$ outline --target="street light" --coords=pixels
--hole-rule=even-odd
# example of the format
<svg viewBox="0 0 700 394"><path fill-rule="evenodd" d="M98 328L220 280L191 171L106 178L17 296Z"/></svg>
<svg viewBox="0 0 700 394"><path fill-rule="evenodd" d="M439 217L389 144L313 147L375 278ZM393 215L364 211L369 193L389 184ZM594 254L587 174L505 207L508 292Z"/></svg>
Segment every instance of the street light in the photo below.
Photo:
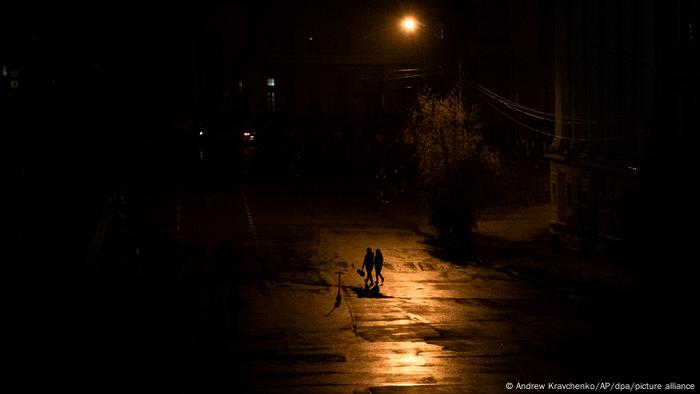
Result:
<svg viewBox="0 0 700 394"><path fill-rule="evenodd" d="M422 24L412 16L408 15L402 18L400 22L400 26L403 31L407 34L413 35L418 31ZM423 76L423 84L426 85L427 62L426 59L426 38L423 33L421 38L423 42L420 44L423 61L423 68L422 72Z"/></svg>
<svg viewBox="0 0 700 394"><path fill-rule="evenodd" d="M405 32L409 33L413 33L417 30L418 26L418 23L414 17L410 16L405 16L401 21L400 25Z"/></svg>
<svg viewBox="0 0 700 394"><path fill-rule="evenodd" d="M423 84L427 86L427 75L428 71L427 66L427 58L426 54L428 42L428 29L425 29L426 25L422 23L414 17L410 15L405 15L400 21L399 25L405 34L412 35L420 33L419 42L421 49L423 64L422 75L423 73ZM462 92L461 88L462 82L462 48L460 44L459 51L457 83L459 97L461 100ZM440 37L442 40L442 31Z"/></svg>

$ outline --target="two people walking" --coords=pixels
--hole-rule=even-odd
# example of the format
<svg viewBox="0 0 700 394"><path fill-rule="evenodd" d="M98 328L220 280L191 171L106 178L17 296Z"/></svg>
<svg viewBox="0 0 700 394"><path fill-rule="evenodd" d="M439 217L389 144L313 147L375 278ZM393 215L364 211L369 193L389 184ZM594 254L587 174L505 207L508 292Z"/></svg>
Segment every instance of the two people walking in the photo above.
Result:
<svg viewBox="0 0 700 394"><path fill-rule="evenodd" d="M375 253L373 253L371 248L367 248L362 267L366 272L366 276L364 277L365 287L370 288L376 285L381 286L384 282L384 278L381 272L383 265L383 256L381 251L378 247ZM375 275L374 281L372 278L372 272L374 269ZM381 277L381 283L379 282Z"/></svg>

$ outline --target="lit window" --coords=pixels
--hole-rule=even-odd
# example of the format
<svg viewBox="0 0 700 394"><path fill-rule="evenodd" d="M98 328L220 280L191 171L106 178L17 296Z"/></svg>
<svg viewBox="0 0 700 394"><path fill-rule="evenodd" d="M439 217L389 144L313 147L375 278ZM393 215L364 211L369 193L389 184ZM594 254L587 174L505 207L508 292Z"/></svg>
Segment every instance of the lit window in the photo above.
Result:
<svg viewBox="0 0 700 394"><path fill-rule="evenodd" d="M273 78L267 78L267 86L270 87L275 87L275 79Z"/></svg>

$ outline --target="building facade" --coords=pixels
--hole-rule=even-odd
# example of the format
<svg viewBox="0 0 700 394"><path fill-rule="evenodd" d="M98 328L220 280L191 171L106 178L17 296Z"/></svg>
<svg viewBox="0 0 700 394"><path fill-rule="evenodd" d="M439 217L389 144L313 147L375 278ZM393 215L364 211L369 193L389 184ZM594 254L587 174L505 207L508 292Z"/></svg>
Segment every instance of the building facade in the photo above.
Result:
<svg viewBox="0 0 700 394"><path fill-rule="evenodd" d="M374 171L380 160L393 161L400 130L419 93L426 84L437 86L444 78L440 66L443 62L442 49L453 36L439 34L438 23L431 22L413 36L401 31L399 21L402 14L400 8L366 2L338 6L313 2L290 3L275 3L275 13L260 7L225 3L216 3L202 9L195 21L190 53L193 64L183 68L184 82L182 86L183 107L194 108L195 117L221 116L234 129L256 129L256 139L278 158L289 160L302 156L312 162L323 162L327 165L347 163Z"/></svg>
<svg viewBox="0 0 700 394"><path fill-rule="evenodd" d="M574 249L593 249L601 251L613 251L638 238L640 229L651 213L664 207L644 203L652 195L663 193L652 175L660 170L659 164L679 153L690 127L691 103L697 104L697 90L693 93L677 79L668 77L673 73L682 73L698 52L694 30L697 16L690 1L655 2L651 1L572 1L556 2L555 89L556 136L549 155L551 176L551 232L553 241ZM686 70L686 82L692 81L692 73Z"/></svg>

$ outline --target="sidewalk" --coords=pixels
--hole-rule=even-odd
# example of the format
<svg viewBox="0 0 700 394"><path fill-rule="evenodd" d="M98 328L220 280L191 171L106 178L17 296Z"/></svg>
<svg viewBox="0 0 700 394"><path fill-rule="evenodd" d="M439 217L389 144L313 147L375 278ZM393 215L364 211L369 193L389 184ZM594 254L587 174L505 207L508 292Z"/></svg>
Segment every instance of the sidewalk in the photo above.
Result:
<svg viewBox="0 0 700 394"><path fill-rule="evenodd" d="M549 244L548 223L551 208L549 203L531 206L509 207L482 214L477 223L475 230L472 254L474 261L466 264L475 264L486 265L545 287L570 293L572 297L587 296L594 294L621 295L635 295L642 291L644 283L643 272L633 267L625 266L609 257L601 255L582 255L578 252L564 249L554 250ZM385 215L392 220L403 222L405 226L420 234L431 237L434 231L428 223L427 214L420 202L407 200L390 204L385 209Z"/></svg>

